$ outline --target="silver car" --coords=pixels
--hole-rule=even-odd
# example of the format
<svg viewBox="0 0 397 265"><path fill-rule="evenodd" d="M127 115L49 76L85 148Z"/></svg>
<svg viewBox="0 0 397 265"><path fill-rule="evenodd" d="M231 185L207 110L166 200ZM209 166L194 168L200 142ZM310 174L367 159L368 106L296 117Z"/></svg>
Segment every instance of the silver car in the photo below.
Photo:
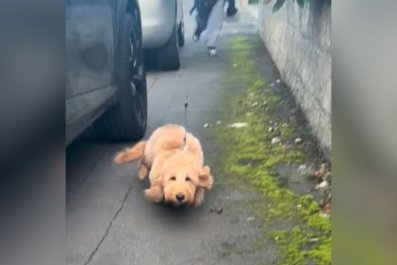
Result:
<svg viewBox="0 0 397 265"><path fill-rule="evenodd" d="M180 65L179 54L179 47L184 46L184 32L183 9L183 0L139 0L141 12L142 22L143 47L146 49L155 49L158 66L164 70L178 70Z"/></svg>

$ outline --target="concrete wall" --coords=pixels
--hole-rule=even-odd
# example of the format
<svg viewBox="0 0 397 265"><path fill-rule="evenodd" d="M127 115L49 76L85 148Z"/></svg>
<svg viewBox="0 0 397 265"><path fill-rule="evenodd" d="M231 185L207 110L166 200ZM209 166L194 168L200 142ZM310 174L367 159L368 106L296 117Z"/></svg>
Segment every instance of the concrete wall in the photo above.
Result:
<svg viewBox="0 0 397 265"><path fill-rule="evenodd" d="M329 0L313 0L310 4L306 4L304 8L300 8L295 1L287 0L282 8L277 13L272 13L272 7L276 0L263 0L259 5L258 25L260 35L270 53L282 76L284 81L290 88L296 100L300 105L321 145L328 155L331 149L331 34L331 5Z"/></svg>

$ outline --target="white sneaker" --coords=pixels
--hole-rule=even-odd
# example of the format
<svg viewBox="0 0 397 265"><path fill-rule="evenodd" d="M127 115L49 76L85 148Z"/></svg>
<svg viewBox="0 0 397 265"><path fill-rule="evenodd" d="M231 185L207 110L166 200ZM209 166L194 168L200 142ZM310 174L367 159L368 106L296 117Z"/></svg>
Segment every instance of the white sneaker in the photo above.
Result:
<svg viewBox="0 0 397 265"><path fill-rule="evenodd" d="M215 47L208 47L208 51L210 56L216 56L217 55L217 51Z"/></svg>

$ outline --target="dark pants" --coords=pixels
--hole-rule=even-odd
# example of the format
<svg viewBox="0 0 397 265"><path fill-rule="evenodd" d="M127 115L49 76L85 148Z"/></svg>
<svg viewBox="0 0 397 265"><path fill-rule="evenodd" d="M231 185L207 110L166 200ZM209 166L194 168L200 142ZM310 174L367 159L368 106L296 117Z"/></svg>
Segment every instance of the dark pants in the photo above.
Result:
<svg viewBox="0 0 397 265"><path fill-rule="evenodd" d="M228 16L232 16L237 13L236 5L235 4L235 0L227 0L225 1L229 3L228 4L227 11L226 12Z"/></svg>
<svg viewBox="0 0 397 265"><path fill-rule="evenodd" d="M228 3L228 8L235 8L235 0L226 0Z"/></svg>
<svg viewBox="0 0 397 265"><path fill-rule="evenodd" d="M208 17L202 18L197 14L196 16L196 20L197 26L195 31L194 34L195 35L199 37L204 30L206 29L207 25ZM235 0L225 0L225 4L227 1L228 5L227 10L227 15L230 16L231 16L237 13L237 10L235 6ZM191 12L192 13L194 9L192 9ZM220 0L218 1L222 1L224 0Z"/></svg>
<svg viewBox="0 0 397 265"><path fill-rule="evenodd" d="M206 29L208 20L208 18L202 18L198 15L196 15L196 22L197 26L196 29L194 33L194 35L199 36L200 36L202 32Z"/></svg>

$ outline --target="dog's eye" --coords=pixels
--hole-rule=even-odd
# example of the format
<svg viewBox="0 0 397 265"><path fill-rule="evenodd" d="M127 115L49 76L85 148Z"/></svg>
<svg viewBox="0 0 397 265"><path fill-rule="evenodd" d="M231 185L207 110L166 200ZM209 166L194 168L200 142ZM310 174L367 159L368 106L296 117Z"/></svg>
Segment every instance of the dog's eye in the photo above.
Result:
<svg viewBox="0 0 397 265"><path fill-rule="evenodd" d="M173 175L170 179L171 181L175 181L176 179L175 175L174 177Z"/></svg>
<svg viewBox="0 0 397 265"><path fill-rule="evenodd" d="M188 177L186 177L185 179L186 181L190 181L192 180Z"/></svg>

